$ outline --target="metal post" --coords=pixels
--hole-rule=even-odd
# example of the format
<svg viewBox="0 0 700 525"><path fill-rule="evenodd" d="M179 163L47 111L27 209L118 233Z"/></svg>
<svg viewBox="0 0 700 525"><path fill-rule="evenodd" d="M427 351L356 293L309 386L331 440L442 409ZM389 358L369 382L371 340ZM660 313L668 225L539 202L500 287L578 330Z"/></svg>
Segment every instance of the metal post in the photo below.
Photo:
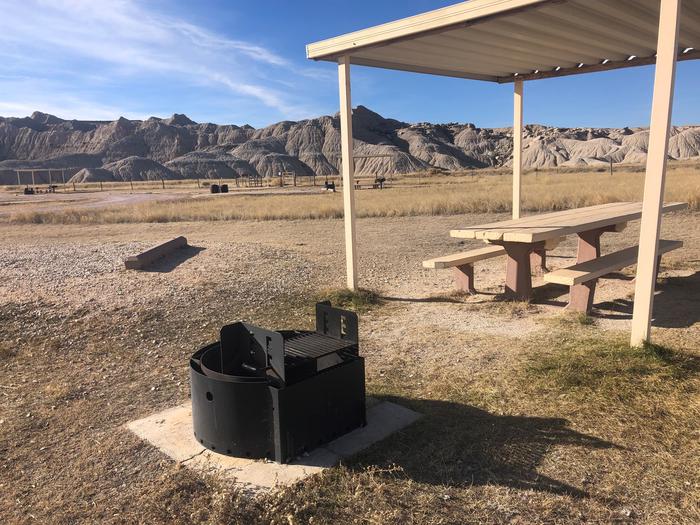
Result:
<svg viewBox="0 0 700 525"><path fill-rule="evenodd" d="M657 52L651 120L641 224L631 337L631 346L638 346L650 340L651 320L657 268L657 260L667 162L668 144L670 133L677 54L681 0L661 0L660 7Z"/></svg>
<svg viewBox="0 0 700 525"><path fill-rule="evenodd" d="M347 284L349 290L356 290L357 284L356 261L357 263L355 218L354 179L352 116L350 70L350 60L348 56L343 56L338 59L340 107L341 157L343 188L345 239Z"/></svg>
<svg viewBox="0 0 700 525"><path fill-rule="evenodd" d="M514 115L513 138L513 190L512 215L513 219L519 219L521 211L521 189L522 167L522 144L523 122L523 80L516 80L514 83Z"/></svg>

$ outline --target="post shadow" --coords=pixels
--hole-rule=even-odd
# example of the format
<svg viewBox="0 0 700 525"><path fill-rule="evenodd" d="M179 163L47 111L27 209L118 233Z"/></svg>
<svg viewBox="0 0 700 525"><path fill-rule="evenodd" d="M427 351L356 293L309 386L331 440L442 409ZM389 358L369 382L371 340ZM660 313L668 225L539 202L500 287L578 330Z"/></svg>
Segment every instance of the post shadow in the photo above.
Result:
<svg viewBox="0 0 700 525"><path fill-rule="evenodd" d="M444 295L439 295L423 297L402 297L383 295L379 297L381 300L389 302L403 302L426 303L448 303L459 304L463 303L459 297L446 294Z"/></svg>
<svg viewBox="0 0 700 525"><path fill-rule="evenodd" d="M700 322L700 270L688 276L661 278L656 287L657 293L654 300L652 319L652 326L668 328L687 328ZM593 305L597 309L593 316L609 319L631 319L633 311L633 300L625 299L618 299Z"/></svg>
<svg viewBox="0 0 700 525"><path fill-rule="evenodd" d="M425 416L398 435L393 436L383 443L362 454L352 468L374 465L395 465L401 467L404 475L417 482L443 486L470 486L499 485L519 489L540 491L582 498L590 496L585 490L537 472L538 467L554 446L571 446L589 449L622 449L619 445L570 429L566 419L523 416L496 415L475 407L452 402L424 399L390 398L386 400L406 405Z"/></svg>

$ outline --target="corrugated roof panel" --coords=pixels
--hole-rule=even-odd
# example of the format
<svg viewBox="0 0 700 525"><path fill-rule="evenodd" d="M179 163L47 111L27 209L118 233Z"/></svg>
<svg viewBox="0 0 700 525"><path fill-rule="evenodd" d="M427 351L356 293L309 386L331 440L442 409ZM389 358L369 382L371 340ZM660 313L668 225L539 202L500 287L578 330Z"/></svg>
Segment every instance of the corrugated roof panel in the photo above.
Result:
<svg viewBox="0 0 700 525"><path fill-rule="evenodd" d="M385 68L495 81L512 81L515 73L529 79L654 63L660 0L474 0L309 45L306 50L309 58L335 61L339 56L348 55L352 63ZM695 48L678 57L682 59L700 59L700 0L683 0L679 39L682 51L687 48Z"/></svg>

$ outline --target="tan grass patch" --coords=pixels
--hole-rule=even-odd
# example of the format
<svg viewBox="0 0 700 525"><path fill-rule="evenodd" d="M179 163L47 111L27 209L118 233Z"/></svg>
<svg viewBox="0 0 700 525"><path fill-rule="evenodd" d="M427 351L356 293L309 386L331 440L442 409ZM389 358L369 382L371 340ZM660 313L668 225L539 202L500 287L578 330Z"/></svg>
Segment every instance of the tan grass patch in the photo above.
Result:
<svg viewBox="0 0 700 525"><path fill-rule="evenodd" d="M156 201L104 209L67 209L52 211L33 211L17 212L8 216L8 222L22 223L93 224L107 223L160 222L251 219L256 220L341 218L343 214L342 193L323 193L306 194L230 195L215 199L197 198L174 201ZM502 174L472 177L457 174L452 176L437 176L420 185L398 185L388 189L357 192L357 217L385 217L497 212L508 212L511 208L511 176ZM581 207L612 202L642 200L643 174L632 172L617 173L613 175L595 172L551 174L529 173L523 179L523 210L530 212L541 212ZM700 179L696 167L671 166L667 180L666 201L686 201L693 210L700 210ZM408 181L405 175L401 180Z"/></svg>

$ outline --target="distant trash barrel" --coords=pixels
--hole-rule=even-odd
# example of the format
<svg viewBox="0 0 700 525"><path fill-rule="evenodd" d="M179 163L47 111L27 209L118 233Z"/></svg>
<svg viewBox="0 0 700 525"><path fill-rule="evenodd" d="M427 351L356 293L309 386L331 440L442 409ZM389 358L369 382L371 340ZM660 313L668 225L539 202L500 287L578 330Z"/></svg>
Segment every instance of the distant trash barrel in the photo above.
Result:
<svg viewBox="0 0 700 525"><path fill-rule="evenodd" d="M211 184L210 188L210 192L213 194L220 193L220 186L217 184Z"/></svg>
<svg viewBox="0 0 700 525"><path fill-rule="evenodd" d="M228 193L229 191L229 189L228 184L222 184L220 188L221 193Z"/></svg>

